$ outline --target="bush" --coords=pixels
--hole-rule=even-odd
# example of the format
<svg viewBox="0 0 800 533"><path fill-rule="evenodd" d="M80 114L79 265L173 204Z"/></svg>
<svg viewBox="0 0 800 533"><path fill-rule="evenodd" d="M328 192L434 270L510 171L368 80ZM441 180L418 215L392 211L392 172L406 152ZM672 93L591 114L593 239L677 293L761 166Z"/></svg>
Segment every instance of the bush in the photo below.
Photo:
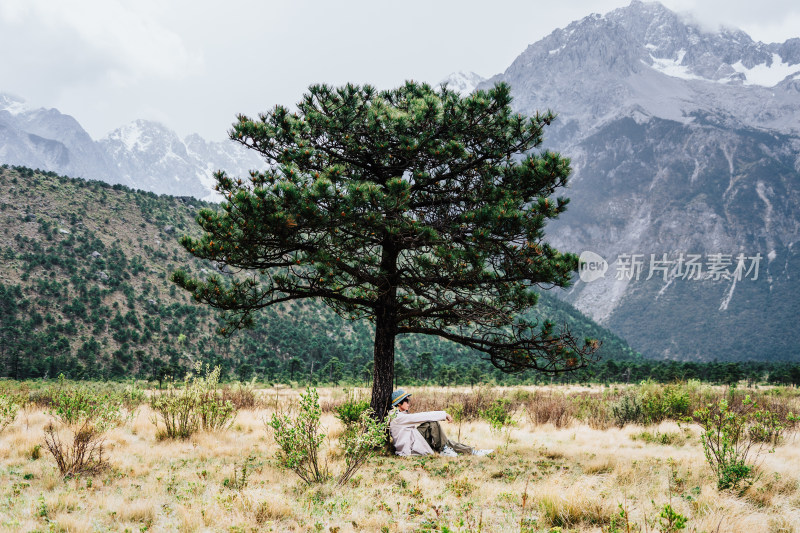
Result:
<svg viewBox="0 0 800 533"><path fill-rule="evenodd" d="M570 402L572 406L571 410L575 418L586 422L591 428L595 429L604 430L608 428L611 422L611 406L607 397L609 394L605 391L602 395L590 394L579 394L570 398Z"/></svg>
<svg viewBox="0 0 800 533"><path fill-rule="evenodd" d="M106 460L103 456L104 433L94 426L91 420L87 419L79 426L72 430L72 438L65 442L61 440L57 427L51 422L45 429L45 445L54 458L62 476L66 478L76 475L93 474L100 472L107 466Z"/></svg>
<svg viewBox="0 0 800 533"><path fill-rule="evenodd" d="M369 459L375 455L375 451L386 443L389 418L382 421L377 421L371 408L367 408L362 411L356 424L352 426L351 430L345 432L340 440L340 445L343 449L345 460L345 469L339 477L337 484L343 486Z"/></svg>
<svg viewBox="0 0 800 533"><path fill-rule="evenodd" d="M149 405L156 413L152 420L157 428L156 436L159 440L164 439L188 438L200 428L200 422L197 410L197 397L193 394L187 379L183 388L176 388L173 382L168 383L166 389L154 392L149 401ZM159 429L159 421L164 425L164 430Z"/></svg>
<svg viewBox="0 0 800 533"><path fill-rule="evenodd" d="M271 421L267 425L273 429L274 438L280 449L278 456L281 466L293 471L307 484L322 483L330 477L326 466L319 466L319 452L326 435L320 433L321 408L319 406L319 397L315 388L309 387L300 397L299 409L297 415L293 418L286 414L273 413Z"/></svg>
<svg viewBox="0 0 800 533"><path fill-rule="evenodd" d="M334 408L335 413L335 417L341 421L345 427L346 432L357 426L362 419L362 414L370 407L370 399L362 398L354 391L345 390L346 398L344 402L338 406Z"/></svg>
<svg viewBox="0 0 800 533"><path fill-rule="evenodd" d="M0 392L0 433L15 420L19 409L18 399L10 393Z"/></svg>
<svg viewBox="0 0 800 533"><path fill-rule="evenodd" d="M54 458L62 476L67 477L83 474L96 474L107 466L103 453L104 435L110 429L122 423L125 419L122 403L118 396L110 393L94 394L85 387L67 387L62 377L59 388L52 395L51 415L53 419L45 429L45 445ZM62 431L70 435L65 441L61 439Z"/></svg>
<svg viewBox="0 0 800 533"><path fill-rule="evenodd" d="M507 449L510 439L510 430L516 423L513 417L511 402L507 399L501 398L494 401L490 407L482 411L481 415L490 425L492 431L498 433L503 433L505 437L505 444Z"/></svg>
<svg viewBox="0 0 800 533"><path fill-rule="evenodd" d="M453 422L457 425L458 431L456 440L460 442L461 438L461 431L463 423L465 419L465 408L464 404L460 403L454 403L447 407L446 412L452 416Z"/></svg>
<svg viewBox="0 0 800 533"><path fill-rule="evenodd" d="M121 400L123 404L127 409L132 411L141 405L147 402L147 396L145 390L140 388L135 380L132 384L126 386L121 396Z"/></svg>
<svg viewBox="0 0 800 533"><path fill-rule="evenodd" d="M319 405L319 397L316 389L309 387L300 397L300 402L295 416L274 413L268 426L272 428L275 440L279 447L278 458L281 466L294 472L307 484L324 482L331 477L326 465L320 467L319 460L320 451L326 436L320 431L321 409ZM374 414L367 401L358 399L355 395L351 395L337 410L337 416L346 427L339 441L345 460L345 468L338 478L337 485L343 485L373 456L378 448L385 444L387 436L388 420L379 421L374 418Z"/></svg>
<svg viewBox="0 0 800 533"><path fill-rule="evenodd" d="M644 423L658 423L666 419L680 420L688 416L691 402L688 388L678 384L664 386L648 380L642 383L639 388L638 393L642 409L642 418Z"/></svg>
<svg viewBox="0 0 800 533"><path fill-rule="evenodd" d="M674 510L670 504L665 504L658 517L658 523L661 533L676 533L681 530L686 528L687 518Z"/></svg>
<svg viewBox="0 0 800 533"><path fill-rule="evenodd" d="M499 432L504 428L513 424L513 417L511 411L510 401L506 399L502 398L496 400L486 409L481 412L482 417L490 424L492 430Z"/></svg>
<svg viewBox="0 0 800 533"><path fill-rule="evenodd" d="M730 407L728 399L721 399L717 404L708 404L706 408L694 412L695 418L702 428L701 440L705 456L718 481L718 489L746 489L757 480L757 467L755 463L764 447L764 436L779 433L782 428L778 419L763 409L757 409L756 402L748 397L744 398L740 406Z"/></svg>
<svg viewBox="0 0 800 533"><path fill-rule="evenodd" d="M97 429L103 432L122 423L125 419L122 400L119 396L112 393L94 393L84 386L72 387L63 386L62 380L62 386L53 393L49 414L59 419L61 423L70 426L82 426L86 420L92 420Z"/></svg>
<svg viewBox="0 0 800 533"><path fill-rule="evenodd" d="M232 478L225 478L222 483L223 487L231 489L231 490L240 491L244 490L249 485L249 476L252 469L255 458L252 454L245 459L239 468L235 463Z"/></svg>
<svg viewBox="0 0 800 533"><path fill-rule="evenodd" d="M157 438L183 439L188 438L198 430L223 430L229 428L236 416L237 409L231 401L224 398L218 389L220 367L216 367L212 370L206 365L205 376L198 376L190 372L185 377L181 386L177 386L173 380L168 381L165 389L154 392L149 401L150 406L156 413L152 422L158 427L160 422L165 428L157 430ZM199 372L203 368L199 365L194 369Z"/></svg>
<svg viewBox="0 0 800 533"><path fill-rule="evenodd" d="M628 423L643 423L645 419L645 414L639 401L635 395L630 393L622 396L618 401L611 405L612 416L616 425L621 428Z"/></svg>
<svg viewBox="0 0 800 533"><path fill-rule="evenodd" d="M640 440L649 444L672 445L682 445L686 440L685 436L678 432L663 432L665 433L658 432L652 433L647 430L629 437L633 440Z"/></svg>
<svg viewBox="0 0 800 533"><path fill-rule="evenodd" d="M212 431L225 430L233 424L238 410L231 401L224 399L218 390L220 367L216 366L212 371L207 365L205 377L192 377L192 386L198 397L198 408L200 419L200 425L203 430Z"/></svg>

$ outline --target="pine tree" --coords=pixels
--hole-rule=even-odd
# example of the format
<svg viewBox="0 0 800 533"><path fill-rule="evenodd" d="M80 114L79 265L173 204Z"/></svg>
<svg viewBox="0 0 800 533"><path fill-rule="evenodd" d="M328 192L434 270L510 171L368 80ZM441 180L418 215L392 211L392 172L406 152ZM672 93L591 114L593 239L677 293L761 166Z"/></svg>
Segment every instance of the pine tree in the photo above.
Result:
<svg viewBox="0 0 800 533"><path fill-rule="evenodd" d="M551 196L566 183L570 173L569 160L549 151L533 152L542 142L543 128L555 118L551 112L526 117L512 112L509 86L503 84L463 97L447 88L409 82L397 89L379 92L370 86L312 86L294 111L278 106L256 120L240 115L229 135L235 141L262 154L271 166L267 172L252 172L248 181L218 172L216 188L225 198L220 211L203 209L196 219L205 233L198 240L184 235L180 243L196 257L214 261L235 274L227 281L216 275L202 281L177 270L172 279L201 302L226 311L222 335L253 324L253 312L268 306L306 298L320 299L347 320L371 320L375 326L372 407L377 413L386 413L393 384L395 337L402 334L436 335L482 352L497 367L507 372L533 370L556 373L584 367L599 344L588 339L581 343L549 322L534 323L519 316L538 301L533 287L567 286L579 260L575 255L558 252L544 241L544 224L564 211L568 200Z"/></svg>

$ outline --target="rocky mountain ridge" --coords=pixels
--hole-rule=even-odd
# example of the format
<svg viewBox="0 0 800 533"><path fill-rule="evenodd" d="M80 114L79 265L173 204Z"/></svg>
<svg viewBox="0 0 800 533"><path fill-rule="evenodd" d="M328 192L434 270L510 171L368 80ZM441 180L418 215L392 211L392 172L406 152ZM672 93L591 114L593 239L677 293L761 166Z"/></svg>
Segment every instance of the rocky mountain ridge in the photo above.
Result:
<svg viewBox="0 0 800 533"><path fill-rule="evenodd" d="M579 253L590 250L607 261L605 276L586 282L580 279L562 296L594 319L624 336L635 348L650 356L678 359L798 359L798 333L786 325L797 323L800 288L795 275L800 264L797 247L800 221L800 38L765 45L736 30L707 31L658 4L634 1L630 6L579 20L529 46L505 72L486 81L479 89L504 80L511 85L517 109L529 113L550 107L559 113L558 123L549 134L546 146L572 156L574 175L566 194L571 200L568 212L548 227L548 235L559 248ZM738 255L758 259L760 278L737 276ZM690 255L698 256L703 272L697 277L681 276L682 261ZM640 276L631 275L631 261L640 262ZM714 270L716 259L727 261L717 276Z"/></svg>
<svg viewBox="0 0 800 533"><path fill-rule="evenodd" d="M514 87L517 107L524 113L546 108L557 110L562 118L560 127L568 139L577 130L583 131L607 120L612 120L623 110L639 110L645 114L689 123L696 112L714 112L733 122L782 131L800 132L800 38L769 44L753 41L745 32L728 30L709 32L685 20L660 4L635 1L629 6L615 10L603 16L595 14L557 30L529 47L501 74L494 76L478 86L483 89L504 80Z"/></svg>
<svg viewBox="0 0 800 533"><path fill-rule="evenodd" d="M55 109L31 109L22 99L0 93L0 163L28 166L67 175L99 180L156 193L215 200L213 172L222 169L237 175L246 175L249 170L266 166L261 158L231 142L209 142L194 134L182 139L173 131L161 124L153 121L137 120L117 129L98 141L93 140L74 118Z"/></svg>

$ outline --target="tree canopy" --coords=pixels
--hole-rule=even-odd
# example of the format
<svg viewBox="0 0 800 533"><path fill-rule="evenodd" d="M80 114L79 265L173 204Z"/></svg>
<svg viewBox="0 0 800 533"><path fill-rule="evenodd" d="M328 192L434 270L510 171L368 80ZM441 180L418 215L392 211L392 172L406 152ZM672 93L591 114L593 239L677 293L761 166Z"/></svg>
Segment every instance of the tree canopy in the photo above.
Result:
<svg viewBox="0 0 800 533"><path fill-rule="evenodd" d="M520 315L538 301L534 288L566 287L579 263L576 255L557 251L544 240L544 224L564 211L568 200L552 197L570 175L569 160L552 151L533 152L542 143L543 128L555 118L551 111L528 117L512 112L509 86L503 84L464 97L447 88L409 82L396 89L380 92L370 86L312 86L294 111L280 105L255 119L239 116L230 133L231 139L262 154L271 166L266 172L253 171L245 181L218 171L216 188L225 198L220 210L203 209L196 218L204 233L198 240L184 235L180 243L197 257L215 261L234 274L229 280L216 275L202 281L176 270L172 280L193 294L196 300L227 311L224 335L251 324L254 311L279 303L308 298L320 299L342 316L352 320L367 319L375 324L374 372L372 406L379 414L387 410L393 382L395 337L401 334L436 335L482 352L496 367L512 373L529 369L559 373L585 366L598 346L595 340L580 341L552 324L527 321Z"/></svg>

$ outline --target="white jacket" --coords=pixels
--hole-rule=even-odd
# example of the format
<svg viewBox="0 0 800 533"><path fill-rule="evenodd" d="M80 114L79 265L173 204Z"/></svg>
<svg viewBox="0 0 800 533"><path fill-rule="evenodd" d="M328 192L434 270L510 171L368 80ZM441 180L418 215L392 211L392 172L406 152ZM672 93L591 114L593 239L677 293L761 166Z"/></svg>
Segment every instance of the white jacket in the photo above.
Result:
<svg viewBox="0 0 800 533"><path fill-rule="evenodd" d="M416 428L420 424L430 421L445 421L447 416L445 411L435 411L410 414L405 413L398 410L396 415L392 419L389 427L394 443L396 454L401 456L416 455L432 455L434 451Z"/></svg>

